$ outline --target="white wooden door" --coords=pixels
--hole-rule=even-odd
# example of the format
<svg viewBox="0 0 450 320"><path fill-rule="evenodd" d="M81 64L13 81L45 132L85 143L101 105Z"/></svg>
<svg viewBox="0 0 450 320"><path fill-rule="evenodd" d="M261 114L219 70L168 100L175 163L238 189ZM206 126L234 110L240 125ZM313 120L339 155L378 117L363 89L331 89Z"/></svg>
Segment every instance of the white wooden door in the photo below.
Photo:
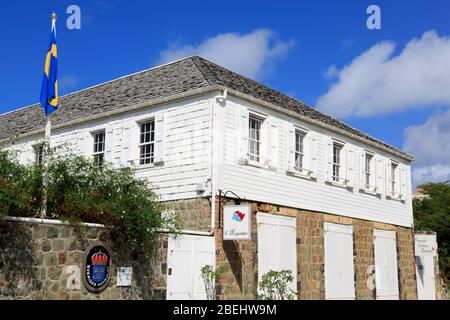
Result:
<svg viewBox="0 0 450 320"><path fill-rule="evenodd" d="M436 287L435 282L434 261L434 257L431 255L424 255L420 256L416 256L416 276L417 280L418 300L436 300Z"/></svg>
<svg viewBox="0 0 450 320"><path fill-rule="evenodd" d="M168 245L167 282L167 300L206 300L206 292L204 283L201 277L201 268L206 265L212 265L215 269L215 242L214 237L186 235L181 235L176 238L170 237Z"/></svg>
<svg viewBox="0 0 450 320"><path fill-rule="evenodd" d="M291 217L281 216L262 213L257 213L258 233L258 284L264 275L271 270L276 271L291 270L294 280L291 284L291 289L297 293L297 264L296 241L296 219Z"/></svg>
<svg viewBox="0 0 450 320"><path fill-rule="evenodd" d="M325 222L324 226L325 246L325 293L326 299L341 299L348 300L355 299L354 267L353 254L353 229L351 225L345 225L329 223Z"/></svg>
<svg viewBox="0 0 450 320"><path fill-rule="evenodd" d="M395 231L374 230L374 240L375 262L376 298L382 300L399 300L398 277L397 261L396 238Z"/></svg>

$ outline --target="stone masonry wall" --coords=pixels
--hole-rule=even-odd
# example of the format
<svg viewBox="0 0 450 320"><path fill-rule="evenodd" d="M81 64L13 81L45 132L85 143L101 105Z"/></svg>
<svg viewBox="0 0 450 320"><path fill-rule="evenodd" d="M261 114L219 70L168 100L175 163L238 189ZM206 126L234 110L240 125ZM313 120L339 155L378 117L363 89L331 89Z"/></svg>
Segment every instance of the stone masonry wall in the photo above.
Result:
<svg viewBox="0 0 450 320"><path fill-rule="evenodd" d="M210 225L211 207L209 199L203 198L198 198L194 199L180 200L175 201L165 202L164 204L167 211L174 211L176 214L180 225L180 229L185 230L206 231L210 231L211 227Z"/></svg>
<svg viewBox="0 0 450 320"><path fill-rule="evenodd" d="M412 230L408 228L398 227L396 228L397 246L398 268L400 300L417 300L417 288L415 264L414 243L414 239Z"/></svg>
<svg viewBox="0 0 450 320"><path fill-rule="evenodd" d="M5 222L0 227L0 299L52 299L64 300L71 299L75 300L106 299L164 299L166 290L165 269L162 262L166 261L167 245L167 236L161 235L158 245L156 257L150 261L139 257L131 257L114 247L108 229L100 228L83 228L77 231L73 227L66 225L60 225L14 222ZM81 279L83 262L85 249L90 245L99 241L110 247L112 260L111 271L111 280L107 289L99 294L90 293L84 286ZM132 287L116 287L117 267L133 267ZM68 284L74 278L79 283L81 288L73 290L68 289L73 282ZM80 276L73 276L72 269L78 267L80 271Z"/></svg>
<svg viewBox="0 0 450 320"><path fill-rule="evenodd" d="M353 219L354 246L355 262L354 268L355 272L355 287L356 299L361 300L372 300L376 298L374 274L375 270L372 266L375 264L374 255L373 223L372 222ZM369 282L373 286L368 286Z"/></svg>
<svg viewBox="0 0 450 320"><path fill-rule="evenodd" d="M355 291L356 299L364 300L377 298L374 277L374 252L373 229L396 230L397 240L398 270L400 299L417 299L417 293L414 264L414 258L412 229L374 222L327 214L247 201L242 201L241 204L250 204L252 209L252 241L222 241L222 229L216 223L216 247L218 254L216 264L225 268L225 272L219 283L218 299L254 299L257 293L258 281L257 236L256 213L263 212L296 217L297 225L297 293L299 299L314 300L325 299L324 266L324 222L352 225L354 237L354 253ZM218 206L220 206L216 198L216 221L219 222ZM233 200L227 200L223 205L233 205L237 203Z"/></svg>

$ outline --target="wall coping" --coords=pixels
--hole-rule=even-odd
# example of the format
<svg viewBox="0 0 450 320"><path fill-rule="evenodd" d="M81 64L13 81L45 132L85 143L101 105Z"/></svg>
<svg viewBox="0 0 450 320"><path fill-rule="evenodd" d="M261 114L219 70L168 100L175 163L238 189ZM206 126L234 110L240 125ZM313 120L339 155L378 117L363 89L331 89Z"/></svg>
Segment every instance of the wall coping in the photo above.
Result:
<svg viewBox="0 0 450 320"><path fill-rule="evenodd" d="M73 225L68 222L60 221L61 220L49 219L34 218L20 217L16 217L9 216L5 217L5 221L19 222L35 224L57 225L64 226L71 226ZM102 224L88 223L81 223L82 226L93 228L108 229L112 228Z"/></svg>

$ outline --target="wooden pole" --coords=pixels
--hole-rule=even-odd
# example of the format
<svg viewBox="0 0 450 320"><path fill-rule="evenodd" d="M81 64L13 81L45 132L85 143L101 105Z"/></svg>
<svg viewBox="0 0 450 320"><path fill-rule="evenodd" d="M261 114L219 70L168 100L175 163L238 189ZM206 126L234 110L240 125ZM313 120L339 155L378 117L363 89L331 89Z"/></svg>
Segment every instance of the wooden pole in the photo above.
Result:
<svg viewBox="0 0 450 320"><path fill-rule="evenodd" d="M42 199L41 218L47 218L48 202L48 195L47 191L48 187L48 170L50 151L51 126L51 120L49 116L47 119L45 131L45 140L43 148L43 153L42 157L43 161L43 168L42 195Z"/></svg>
<svg viewBox="0 0 450 320"><path fill-rule="evenodd" d="M51 117L47 115L47 118L45 130L45 134L42 159L43 159L42 188L42 201L41 214L41 218L46 218L48 209L48 173L49 159L51 148ZM55 28L57 17L56 13L52 13L51 17L52 19L52 29Z"/></svg>

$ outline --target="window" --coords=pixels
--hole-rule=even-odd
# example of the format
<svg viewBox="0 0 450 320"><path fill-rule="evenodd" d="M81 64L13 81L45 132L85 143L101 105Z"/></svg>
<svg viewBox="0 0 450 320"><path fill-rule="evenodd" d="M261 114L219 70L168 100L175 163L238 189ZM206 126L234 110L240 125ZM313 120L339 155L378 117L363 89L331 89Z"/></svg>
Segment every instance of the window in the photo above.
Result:
<svg viewBox="0 0 450 320"><path fill-rule="evenodd" d="M297 130L296 129L295 136L295 168L297 171L301 171L303 169L304 165L304 143L305 133L301 131Z"/></svg>
<svg viewBox="0 0 450 320"><path fill-rule="evenodd" d="M396 181L396 173L398 165L399 164L394 163L391 163L391 189L392 195L395 195L396 191L396 186L397 182Z"/></svg>
<svg viewBox="0 0 450 320"><path fill-rule="evenodd" d="M39 144L39 145L34 146L35 160L35 164L38 165L42 165L43 161L43 150L44 146L43 144Z"/></svg>
<svg viewBox="0 0 450 320"><path fill-rule="evenodd" d="M258 118L254 117L250 117L249 120L249 160L253 161L260 162L261 140L261 130L262 120Z"/></svg>
<svg viewBox="0 0 450 320"><path fill-rule="evenodd" d="M374 155L367 153L365 155L365 170L364 168L365 176L365 187L366 189L370 189L371 185L371 174L372 176L371 167L371 163Z"/></svg>
<svg viewBox="0 0 450 320"><path fill-rule="evenodd" d="M333 146L333 181L339 182L340 178L341 168L341 153L343 146L337 143L334 143Z"/></svg>
<svg viewBox="0 0 450 320"><path fill-rule="evenodd" d="M94 164L97 166L101 166L104 164L105 146L105 134L104 130L99 132L93 133L94 142L93 149Z"/></svg>
<svg viewBox="0 0 450 320"><path fill-rule="evenodd" d="M140 145L139 143L140 151L140 163L141 165L154 163L155 145L155 120L151 120L141 123L140 124Z"/></svg>

